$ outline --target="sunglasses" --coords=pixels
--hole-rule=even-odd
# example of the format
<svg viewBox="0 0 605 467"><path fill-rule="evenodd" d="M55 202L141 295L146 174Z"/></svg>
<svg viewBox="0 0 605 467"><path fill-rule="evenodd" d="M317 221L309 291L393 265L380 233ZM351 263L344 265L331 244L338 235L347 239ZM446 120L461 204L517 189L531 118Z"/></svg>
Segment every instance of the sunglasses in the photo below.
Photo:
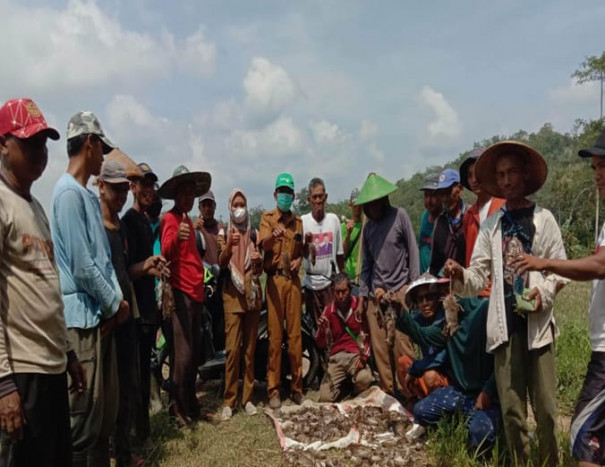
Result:
<svg viewBox="0 0 605 467"><path fill-rule="evenodd" d="M437 299L438 298L437 294L433 293L430 293L426 294L418 294L417 297L417 302L420 303L426 300L429 301L433 301Z"/></svg>

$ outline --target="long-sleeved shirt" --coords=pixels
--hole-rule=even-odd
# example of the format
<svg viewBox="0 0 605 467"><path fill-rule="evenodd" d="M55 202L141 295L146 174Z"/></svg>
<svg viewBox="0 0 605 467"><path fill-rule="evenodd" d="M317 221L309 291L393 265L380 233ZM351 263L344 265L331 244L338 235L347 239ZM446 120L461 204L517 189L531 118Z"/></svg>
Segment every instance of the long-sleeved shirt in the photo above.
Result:
<svg viewBox="0 0 605 467"><path fill-rule="evenodd" d="M390 207L385 216L378 221L369 219L364 227L362 252L363 257L359 295L366 298L369 293L379 287L386 291L397 290L416 279L419 273L419 261L418 250L414 232L408 214L403 208Z"/></svg>
<svg viewBox="0 0 605 467"><path fill-rule="evenodd" d="M503 270L502 233L501 222L503 213L501 209L486 220L481 226L469 267L464 270L464 284L454 280L453 287L457 293L467 297L475 296L488 285L491 274L492 285L489 302L487 328L487 349L490 353L508 340L509 333L507 328ZM570 280L554 274L543 274L538 271L530 271L528 288L537 288L541 294L542 310L527 315L528 350L534 350L550 344L558 333L553 312L554 299L558 290ZM558 259L567 259L560 231L555 219L551 212L536 205L534 210L533 223L535 227L535 233L531 247L534 254L540 257Z"/></svg>
<svg viewBox="0 0 605 467"><path fill-rule="evenodd" d="M190 236L185 240L178 240L178 228L183 219L183 215L173 209L163 216L160 223L161 239L161 248L163 256L170 262L170 285L188 295L192 300L202 303L204 299L204 267L196 245L193 225L189 217L185 216L185 221L189 226Z"/></svg>
<svg viewBox="0 0 605 467"><path fill-rule="evenodd" d="M333 355L339 352L344 352L356 354L361 354L364 361L368 358L370 351L369 330L364 316L361 322L358 321L354 311L357 306L357 298L352 296L350 317L345 321L346 315L340 316L334 301L325 308L323 313L328 321L328 325L332 340L330 354ZM327 329L321 325L317 332L316 340L317 344L320 348L325 348L328 343ZM362 330L365 334L364 351L361 352L356 342L346 329L347 325L351 332L357 337Z"/></svg>
<svg viewBox="0 0 605 467"><path fill-rule="evenodd" d="M55 255L60 274L60 279L65 307L65 319L68 328L79 328L84 329L96 327L102 319L108 319L116 313L123 296L111 260L110 248L103 223L100 204L95 194L78 183L72 175L65 173L59 179L54 189L52 205L51 226Z"/></svg>
<svg viewBox="0 0 605 467"><path fill-rule="evenodd" d="M442 269L447 259L453 259L462 265L466 265L466 245L463 228L463 217L466 210L466 206L461 200L461 212L458 218L452 219L446 210L437 218L434 227L429 272L435 276L442 276Z"/></svg>
<svg viewBox="0 0 605 467"><path fill-rule="evenodd" d="M0 286L2 290L0 294L0 397L16 389L12 374L23 373L60 374L66 370L67 353L71 348L64 317L59 275L54 259L53 246L48 221L43 209L35 198L27 199L14 192L4 181L0 179Z"/></svg>
<svg viewBox="0 0 605 467"><path fill-rule="evenodd" d="M493 357L486 352L486 332L487 300L472 298L458 301L464 310L459 314L459 329L453 336L446 338L442 332L443 322L437 322L429 326L422 326L407 312L403 312L398 322L398 328L421 346L428 346L446 348L445 366L448 377L454 386L471 396L476 396L483 390L493 399L497 398L497 393L493 371Z"/></svg>

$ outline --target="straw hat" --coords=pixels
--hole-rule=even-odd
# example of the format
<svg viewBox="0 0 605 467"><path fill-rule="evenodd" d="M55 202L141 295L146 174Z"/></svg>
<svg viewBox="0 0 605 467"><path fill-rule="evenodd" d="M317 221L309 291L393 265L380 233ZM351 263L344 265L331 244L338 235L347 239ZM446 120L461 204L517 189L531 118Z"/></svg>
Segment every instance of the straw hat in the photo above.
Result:
<svg viewBox="0 0 605 467"><path fill-rule="evenodd" d="M447 292L450 280L446 278L437 278L429 273L425 273L419 277L409 285L404 298L407 308L411 310L416 300L416 295L419 290L424 287L436 287L440 295L445 295Z"/></svg>
<svg viewBox="0 0 605 467"><path fill-rule="evenodd" d="M201 196L209 190L211 185L211 175L207 172L195 171L197 172L190 172L183 164L173 170L173 176L161 185L157 192L160 197L166 199L175 199L176 189L180 184L188 182L195 182L195 191L194 196L197 197Z"/></svg>
<svg viewBox="0 0 605 467"><path fill-rule="evenodd" d="M125 170L126 176L130 180L143 177L143 173L136 163L128 156L122 151L118 148L115 148L108 153L105 157L105 161L114 161L120 164Z"/></svg>
<svg viewBox="0 0 605 467"><path fill-rule="evenodd" d="M383 178L374 173L370 173L367 178L363 186L355 203L355 205L362 205L379 199L387 196L397 190L397 187Z"/></svg>
<svg viewBox="0 0 605 467"><path fill-rule="evenodd" d="M525 189L524 196L528 196L534 193L540 189L546 180L548 172L548 168L545 159L538 151L524 143L516 141L502 141L487 148L478 159L475 168L475 173L484 191L495 197L504 198L503 194L498 186L496 176L496 163L499 156L504 155L518 154L524 157L526 164L525 170L529 173L525 185Z"/></svg>

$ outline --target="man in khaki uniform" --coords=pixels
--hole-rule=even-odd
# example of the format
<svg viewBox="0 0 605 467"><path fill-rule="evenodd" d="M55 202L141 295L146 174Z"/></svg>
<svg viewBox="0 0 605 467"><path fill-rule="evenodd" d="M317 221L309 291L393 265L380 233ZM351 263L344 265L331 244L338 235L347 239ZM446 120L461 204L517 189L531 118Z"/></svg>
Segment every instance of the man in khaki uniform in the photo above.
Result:
<svg viewBox="0 0 605 467"><path fill-rule="evenodd" d="M275 409L281 406L279 391L281 380L281 349L285 319L288 338L288 349L291 372L291 400L299 405L302 401L302 361L301 310L302 304L300 279L298 274L302 259L302 220L291 212L291 206L294 199L294 182L291 174L283 173L277 176L274 194L277 206L274 210L264 212L261 219L259 238L259 244L264 252L263 269L267 273L266 294L268 313L269 353L268 364L268 394L270 407Z"/></svg>

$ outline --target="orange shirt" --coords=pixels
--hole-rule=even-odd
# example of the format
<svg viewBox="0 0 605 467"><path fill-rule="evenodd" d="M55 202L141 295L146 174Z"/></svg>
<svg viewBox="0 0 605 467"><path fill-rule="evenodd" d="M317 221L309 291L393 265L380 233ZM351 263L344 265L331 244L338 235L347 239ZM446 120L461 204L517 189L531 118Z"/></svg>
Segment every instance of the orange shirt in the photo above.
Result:
<svg viewBox="0 0 605 467"><path fill-rule="evenodd" d="M466 211L463 220L463 228L466 244L466 262L465 266L469 267L475 243L478 236L480 226L479 209L476 202ZM489 217L500 209L506 201L503 199L493 197L486 217ZM480 297L489 297L491 287L491 283L486 289L479 294Z"/></svg>

